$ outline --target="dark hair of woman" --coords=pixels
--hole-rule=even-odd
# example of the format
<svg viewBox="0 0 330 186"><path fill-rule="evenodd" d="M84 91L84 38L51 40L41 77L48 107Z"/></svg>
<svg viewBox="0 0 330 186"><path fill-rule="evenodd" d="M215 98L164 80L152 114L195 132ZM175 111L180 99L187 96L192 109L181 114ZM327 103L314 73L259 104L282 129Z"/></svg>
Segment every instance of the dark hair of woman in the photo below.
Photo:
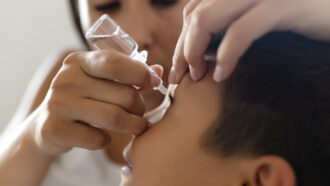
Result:
<svg viewBox="0 0 330 186"><path fill-rule="evenodd" d="M72 16L72 19L74 23L76 31L78 32L80 40L81 40L84 45L87 49L90 49L84 35L84 33L81 26L81 23L79 15L78 1L76 0L68 0Z"/></svg>

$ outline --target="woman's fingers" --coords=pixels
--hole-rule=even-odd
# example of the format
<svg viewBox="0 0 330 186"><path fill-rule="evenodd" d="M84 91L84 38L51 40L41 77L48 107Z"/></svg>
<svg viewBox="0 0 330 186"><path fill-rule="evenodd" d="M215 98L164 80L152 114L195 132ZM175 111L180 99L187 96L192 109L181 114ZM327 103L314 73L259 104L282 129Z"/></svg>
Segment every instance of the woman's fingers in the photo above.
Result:
<svg viewBox="0 0 330 186"><path fill-rule="evenodd" d="M90 126L91 125L75 122L70 122L58 121L54 123L56 120L52 120L52 122L50 122L44 126L41 132L42 137L53 144L56 148L51 149L51 154L56 154L63 152L69 150L73 147L78 147L93 150L99 149L103 148L110 143L110 136L100 129Z"/></svg>
<svg viewBox="0 0 330 186"><path fill-rule="evenodd" d="M147 129L148 121L143 116L145 109L145 104L139 90L133 87L132 85L148 88L152 85L158 86L163 72L162 66L156 65L149 67L145 64L141 62L133 60L126 56L114 51L98 51L94 52L79 52L72 54L65 59L62 67L53 79L50 88L44 101L38 109L39 114L36 138L38 143L42 150L48 153L56 155L60 154L69 150L73 147L79 147L89 149L98 149L104 147L109 141L109 136L106 131L113 131L135 135L139 135Z"/></svg>
<svg viewBox="0 0 330 186"><path fill-rule="evenodd" d="M72 123L77 121L85 123L97 128L101 129L105 129L118 132L136 135L140 134L145 131L148 121L141 116L129 113L122 108L118 106L113 104L109 104L101 101L89 99L63 95L52 98L46 104L48 112L50 115L49 120L52 121L58 120L65 121L65 123ZM52 124L57 125L57 122L51 122Z"/></svg>
<svg viewBox="0 0 330 186"><path fill-rule="evenodd" d="M77 104L73 102L73 105L68 105L63 109L68 109L67 114L68 112L68 117L87 123L95 127L123 133L131 134L136 135L140 134L145 131L148 124L148 121L141 116L129 113L120 107L112 104L108 104L96 100L86 99L81 100L76 100L82 103L79 104L79 108L76 108Z"/></svg>
<svg viewBox="0 0 330 186"><path fill-rule="evenodd" d="M190 0L185 6L183 12L183 14L184 18L189 16L196 8L202 1L203 0Z"/></svg>
<svg viewBox="0 0 330 186"><path fill-rule="evenodd" d="M275 29L285 29L284 25L280 21L286 16L288 12L286 8L275 7L280 5L274 1L264 1L253 8L246 13L236 21L231 24L226 33L218 49L217 56L217 66L214 75L214 80L218 82L228 77L233 71L239 59L246 51L255 40L261 37L268 32Z"/></svg>
<svg viewBox="0 0 330 186"><path fill-rule="evenodd" d="M191 0L185 7L183 13L183 27L177 43L175 51L173 57L173 65L170 71L170 73L168 77L168 81L169 83L174 84L179 83L179 82L187 70L188 68L188 64L186 60L185 59L183 49L184 51L184 40L190 24L191 12L199 5L202 0Z"/></svg>
<svg viewBox="0 0 330 186"><path fill-rule="evenodd" d="M85 98L96 100L109 104L113 104L123 108L125 110L130 113L142 116L145 111L145 104L142 97L138 91L138 90L131 86L122 84L115 82L110 82L106 80L95 80L90 78L86 78L85 82L89 87L88 89L84 89L82 93Z"/></svg>
<svg viewBox="0 0 330 186"><path fill-rule="evenodd" d="M260 0L233 1L219 0L214 0L210 1L201 1L199 5L194 7L195 9L191 11L189 15L186 14L184 27L177 45L176 51L173 60L175 74L175 78L171 77L173 83L178 83L181 79L184 73L182 73L182 68L186 68L189 64L192 79L197 80L201 78L205 72L206 65L203 56L204 53L207 48L212 35L226 28L231 22L254 6Z"/></svg>
<svg viewBox="0 0 330 186"><path fill-rule="evenodd" d="M203 56L208 46L211 36L216 33L226 30L226 34L218 50L217 59L218 64L214 74L214 79L218 82L228 77L235 67L239 59L253 42L268 32L274 30L290 30L305 35L305 36L328 41L330 37L329 32L330 28L328 19L330 14L328 8L330 4L327 0L317 0L313 1L307 0L292 0L288 1L270 0L209 0L207 1L193 1L198 4L190 7L189 14L185 15L185 24L179 40L177 46L173 60L174 67L171 71L169 78L169 83L178 83L181 79L188 66L193 80L198 80L203 76L205 69L205 63Z"/></svg>
<svg viewBox="0 0 330 186"><path fill-rule="evenodd" d="M183 28L177 43L176 46L176 48L173 57L173 65L171 68L168 78L168 82L172 84L180 83L178 82L182 79L180 79L185 73L188 68L188 65L185 59L183 54L184 44L184 39L188 25L187 20L184 20L183 24Z"/></svg>
<svg viewBox="0 0 330 186"><path fill-rule="evenodd" d="M80 65L84 72L91 76L95 78L117 81L123 84L131 85L135 85L141 87L149 85L158 86L160 82L160 78L145 64L141 62L134 60L129 57L125 55L115 51L108 50L106 51L97 51L81 53L77 53L73 54L66 58L65 62L68 64L72 63L74 64L78 61L80 62L79 66Z"/></svg>
<svg viewBox="0 0 330 186"><path fill-rule="evenodd" d="M155 76L159 79L157 73L152 70L153 74L149 73L151 68L141 62L133 60L126 56L114 51L98 51L96 52L84 52L76 53L67 57L62 68L53 82L51 87L52 91L51 96L51 100L47 102L51 108L56 107L50 111L54 113L58 112L65 116L68 120L74 120L82 121L98 128L105 129L132 134L139 134L144 131L148 121L142 118L145 111L145 107L143 99L138 90L131 85L135 85L143 87L150 86L151 76ZM153 68L162 71L161 67L154 66Z"/></svg>

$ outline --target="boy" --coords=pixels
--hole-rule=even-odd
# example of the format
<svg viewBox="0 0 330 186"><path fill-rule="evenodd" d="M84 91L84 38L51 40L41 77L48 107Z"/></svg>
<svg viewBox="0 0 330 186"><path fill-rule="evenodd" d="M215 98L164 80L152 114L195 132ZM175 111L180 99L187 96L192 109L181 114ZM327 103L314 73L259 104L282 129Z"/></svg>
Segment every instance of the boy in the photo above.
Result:
<svg viewBox="0 0 330 186"><path fill-rule="evenodd" d="M293 186L330 186L330 53L330 44L310 40L295 34L283 32L269 34L257 41L241 59L235 71L229 79L220 84L214 83L211 76L213 65L209 65L207 75L199 82L193 82L188 75L181 81L175 92L173 102L163 119L142 135L137 137L125 153L128 165L123 172L123 185L144 186Z"/></svg>

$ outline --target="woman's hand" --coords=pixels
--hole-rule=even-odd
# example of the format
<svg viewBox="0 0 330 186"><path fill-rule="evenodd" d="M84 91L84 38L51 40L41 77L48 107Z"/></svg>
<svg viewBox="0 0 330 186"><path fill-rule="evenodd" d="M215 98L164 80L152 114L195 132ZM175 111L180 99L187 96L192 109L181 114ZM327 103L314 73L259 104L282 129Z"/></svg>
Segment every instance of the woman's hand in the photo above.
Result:
<svg viewBox="0 0 330 186"><path fill-rule="evenodd" d="M30 186L40 185L55 157L75 147L79 147L87 149L99 149L105 147L109 140L109 135L104 131L109 130L138 135L146 129L147 122L142 116L145 111L145 105L138 90L131 85L134 85L145 88L158 85L160 81L159 77L163 70L158 66L152 67L157 74L148 70L147 65L129 58L115 51L96 51L94 52L78 52L67 56L61 68L53 80L45 98L38 108L19 125L2 136L0 143L0 185L13 186L25 185Z"/></svg>
<svg viewBox="0 0 330 186"><path fill-rule="evenodd" d="M330 0L191 0L184 10L184 26L175 51L173 59L173 65L169 77L169 83L178 83L189 67L192 79L197 81L204 75L206 66L203 55L208 45L212 35L226 29L226 33L217 51L217 66L214 75L214 80L218 82L228 77L234 69L238 60L255 40L261 37L268 32L275 30L290 30L312 38L329 41L330 39Z"/></svg>
<svg viewBox="0 0 330 186"><path fill-rule="evenodd" d="M137 135L143 132L146 128L148 122L142 117L145 111L145 107L144 102L138 90L131 85L142 87L157 86L160 82L159 77L155 74L150 72L145 64L131 59L126 56L114 51L95 51L93 52L78 52L70 55L66 58L62 67L54 79L44 101L34 113L38 118L34 128L29 132L40 150L44 153L54 155L58 155L69 150L73 147L77 147L89 149L97 149L105 147L109 141L109 135L103 130L108 130Z"/></svg>

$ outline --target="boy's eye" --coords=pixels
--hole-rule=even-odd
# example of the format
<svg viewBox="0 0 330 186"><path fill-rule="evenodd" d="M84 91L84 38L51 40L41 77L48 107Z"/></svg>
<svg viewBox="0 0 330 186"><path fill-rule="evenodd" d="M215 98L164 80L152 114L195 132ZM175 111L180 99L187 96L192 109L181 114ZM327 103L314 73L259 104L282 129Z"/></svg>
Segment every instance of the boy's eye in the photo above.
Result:
<svg viewBox="0 0 330 186"><path fill-rule="evenodd" d="M158 6L162 7L161 6L165 7L167 6L171 6L178 2L178 0L151 0L152 5Z"/></svg>
<svg viewBox="0 0 330 186"><path fill-rule="evenodd" d="M170 94L169 93L169 98L172 105L174 101L174 100L173 96Z"/></svg>
<svg viewBox="0 0 330 186"><path fill-rule="evenodd" d="M120 8L120 3L117 1L113 1L115 2L110 2L105 4L97 5L95 6L96 10L101 11L112 11L116 10Z"/></svg>

